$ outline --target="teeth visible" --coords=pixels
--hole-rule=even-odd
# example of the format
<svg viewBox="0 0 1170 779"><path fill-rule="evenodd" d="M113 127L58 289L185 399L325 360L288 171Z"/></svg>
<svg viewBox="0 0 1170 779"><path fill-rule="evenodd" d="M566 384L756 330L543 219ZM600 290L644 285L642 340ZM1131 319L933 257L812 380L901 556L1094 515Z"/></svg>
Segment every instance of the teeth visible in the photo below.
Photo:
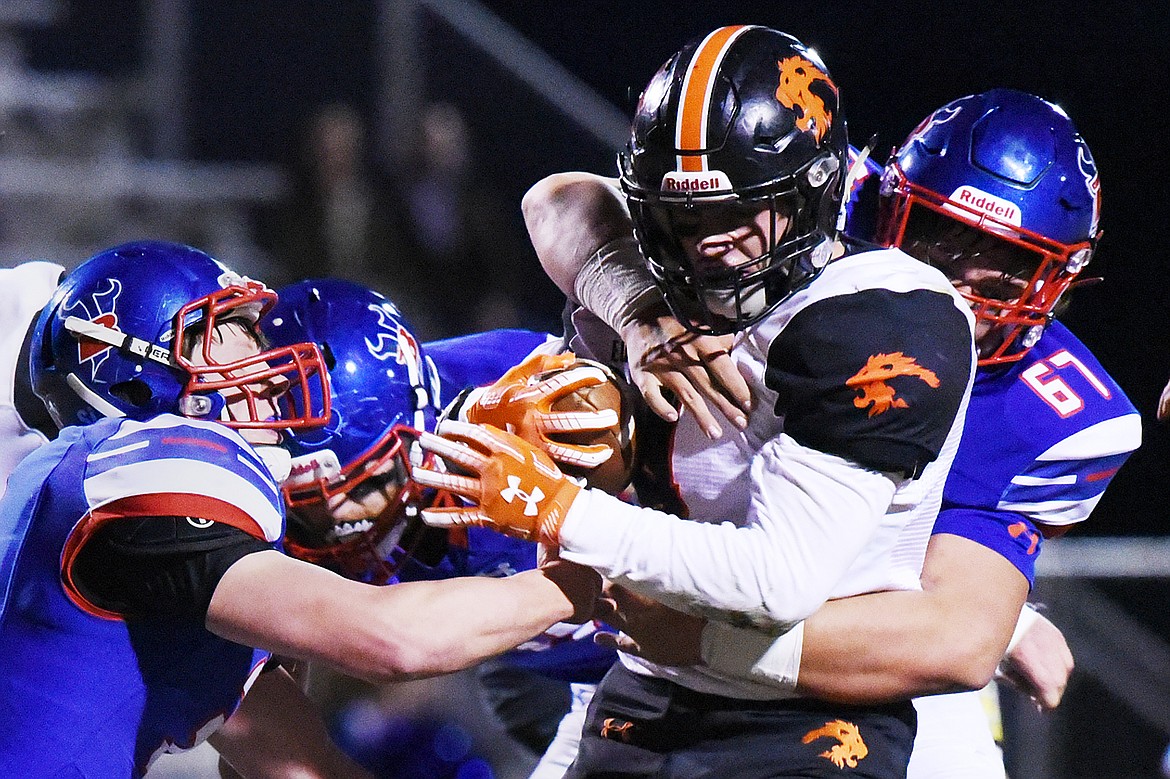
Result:
<svg viewBox="0 0 1170 779"><path fill-rule="evenodd" d="M327 540L331 542L338 542L343 541L354 535L367 532L374 527L374 523L368 519L364 519L352 522L343 522L335 525L327 534Z"/></svg>

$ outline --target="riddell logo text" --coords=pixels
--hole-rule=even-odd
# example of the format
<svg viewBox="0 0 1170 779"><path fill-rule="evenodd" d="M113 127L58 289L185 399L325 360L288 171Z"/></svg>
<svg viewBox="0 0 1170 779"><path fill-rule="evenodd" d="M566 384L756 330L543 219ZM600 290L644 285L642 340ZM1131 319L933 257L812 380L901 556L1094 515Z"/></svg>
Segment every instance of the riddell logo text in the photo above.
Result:
<svg viewBox="0 0 1170 779"><path fill-rule="evenodd" d="M669 172L663 177L660 189L664 192L705 192L731 189L730 182L726 175L719 171L712 171L702 174L690 174L675 172Z"/></svg>
<svg viewBox="0 0 1170 779"><path fill-rule="evenodd" d="M1002 199L968 186L961 186L951 196L951 200L961 204L973 210L988 214L1003 222L1017 226L1021 224L1021 213L1019 208L1009 201Z"/></svg>

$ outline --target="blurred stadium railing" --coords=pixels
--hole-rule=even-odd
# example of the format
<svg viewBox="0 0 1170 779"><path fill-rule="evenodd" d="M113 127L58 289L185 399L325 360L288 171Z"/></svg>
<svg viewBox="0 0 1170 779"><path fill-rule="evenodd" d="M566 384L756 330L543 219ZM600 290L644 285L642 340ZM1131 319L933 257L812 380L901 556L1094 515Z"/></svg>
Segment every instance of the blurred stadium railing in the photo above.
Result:
<svg viewBox="0 0 1170 779"><path fill-rule="evenodd" d="M1030 599L1044 605L1046 615L1062 629L1075 657L1076 668L1063 704L1054 714L1040 714L1030 702L1009 691L1001 692L1007 733L1006 758L1012 779L1144 779L1163 776L1158 767L1170 738L1170 643L1167 639L1166 603L1170 597L1170 538L1071 537L1047 542L1038 562L1037 583Z"/></svg>
<svg viewBox="0 0 1170 779"><path fill-rule="evenodd" d="M147 52L139 72L114 76L79 71L43 72L27 66L19 32L24 29L53 27L70 8L66 0L4 0L0 6L0 256L7 265L30 259L51 259L70 267L99 249L124 240L148 236L192 243L229 259L245 272L263 277L264 261L251 241L246 207L279 199L286 189L285 173L276 167L253 164L206 164L182 159L184 74L182 59L187 4L182 0L159 0L145 4Z"/></svg>
<svg viewBox="0 0 1170 779"><path fill-rule="evenodd" d="M458 45L450 48L462 59L468 47L475 49L530 95L544 101L544 121L534 126L533 138L539 138L546 127L566 123L576 131L585 133L604 155L612 155L625 143L629 126L628 117L563 67L556 60L481 5L470 0L382 0L380 56L384 71L381 121L383 152L390 159L401 158L414 138L411 118L417 116L428 87L451 88L440 83L427 84L429 76L443 67L442 45L437 45L442 35L435 22L457 37ZM466 74L478 72L465 63L455 70L469 96L481 88L484 78L466 79ZM496 113L508 113L526 100L498 103ZM512 127L502 126L498 129L522 142Z"/></svg>

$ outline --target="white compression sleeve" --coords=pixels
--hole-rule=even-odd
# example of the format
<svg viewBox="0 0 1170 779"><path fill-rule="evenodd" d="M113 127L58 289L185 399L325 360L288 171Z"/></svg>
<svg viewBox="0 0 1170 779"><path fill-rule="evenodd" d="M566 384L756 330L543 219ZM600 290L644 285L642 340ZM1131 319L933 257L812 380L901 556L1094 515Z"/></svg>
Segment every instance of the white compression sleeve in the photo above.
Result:
<svg viewBox="0 0 1170 779"><path fill-rule="evenodd" d="M838 581L879 528L897 487L895 480L844 459L805 447L784 434L764 444L752 464L751 508L744 524L685 521L663 512L631 506L596 490L583 491L568 510L560 535L562 558L592 567L615 582L676 608L695 610L713 620L732 621L743 615L755 626L788 627L806 618L834 593Z"/></svg>

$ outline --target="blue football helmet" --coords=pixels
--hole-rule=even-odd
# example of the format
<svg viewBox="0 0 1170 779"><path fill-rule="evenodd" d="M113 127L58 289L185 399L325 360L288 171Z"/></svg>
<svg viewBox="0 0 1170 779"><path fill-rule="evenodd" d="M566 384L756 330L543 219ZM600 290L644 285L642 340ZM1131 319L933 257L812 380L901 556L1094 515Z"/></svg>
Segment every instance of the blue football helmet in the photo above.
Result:
<svg viewBox="0 0 1170 779"><path fill-rule="evenodd" d="M1016 278L1015 285L979 290L959 286L977 316L994 335L988 349L981 340L980 365L1017 361L1037 342L1065 291L1089 262L1099 237L1100 191L1098 172L1088 147L1062 108L1032 95L1011 89L997 89L953 101L928 116L893 154L883 174L878 239L886 245L896 246L939 268L957 282L962 268L980 254L992 258L1005 277Z"/></svg>
<svg viewBox="0 0 1170 779"><path fill-rule="evenodd" d="M258 335L257 323L276 302L276 293L259 283L238 275L204 252L181 244L147 241L123 244L98 253L67 274L37 320L29 359L33 388L59 426L93 423L104 416L149 419L163 412L216 421L238 429L299 429L322 424L329 416L328 405L313 405L312 398L328 397L328 378L320 352L310 343L289 344L225 364L216 363L209 353L213 338L203 338L202 365L193 363L190 352L201 334L229 321L242 321ZM225 418L225 395L247 400L245 418ZM260 412L277 393L282 393L287 414L276 420Z"/></svg>
<svg viewBox="0 0 1170 779"><path fill-rule="evenodd" d="M660 68L642 94L632 124L630 142L619 158L620 178L641 250L674 315L688 328L698 333L729 333L749 327L817 274L828 260L837 231L846 172L848 139L837 88L817 54L789 35L761 26L722 27L686 45ZM695 239L695 223L737 225L753 219L765 209L770 215L763 253L734 267L700 268L689 258L684 242ZM777 236L777 216L788 217L788 228Z"/></svg>
<svg viewBox="0 0 1170 779"><path fill-rule="evenodd" d="M292 473L283 487L290 513L286 549L296 557L329 566L350 577L386 581L407 553L398 544L422 491L410 478L410 444L419 430L433 430L437 417L438 375L395 305L380 293L338 278L300 281L280 290L280 300L262 326L267 337L276 345L310 340L320 347L331 375L331 416L326 426L313 430L290 431L285 441L293 456ZM389 485L397 488L396 498L375 517L335 518L329 512L343 496L354 499Z"/></svg>

